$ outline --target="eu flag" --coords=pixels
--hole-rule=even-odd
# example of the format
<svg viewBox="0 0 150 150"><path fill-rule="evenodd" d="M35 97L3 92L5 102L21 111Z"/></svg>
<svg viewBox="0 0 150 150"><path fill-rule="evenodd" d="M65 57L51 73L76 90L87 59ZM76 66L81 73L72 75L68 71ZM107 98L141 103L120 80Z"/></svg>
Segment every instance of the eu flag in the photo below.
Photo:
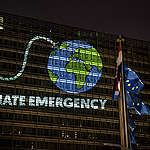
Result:
<svg viewBox="0 0 150 150"><path fill-rule="evenodd" d="M124 67L125 83L126 96L127 108L130 109L134 109L136 113L137 114L141 115L146 114L150 115L150 111L148 107L142 102L142 100L137 97L137 95L141 89L142 89L144 85L136 73L129 68L125 65Z"/></svg>
<svg viewBox="0 0 150 150"><path fill-rule="evenodd" d="M130 91L128 92L138 94L140 90L144 87L144 85L136 73L129 68L125 65L124 64L124 69L125 81L125 85L126 91Z"/></svg>
<svg viewBox="0 0 150 150"><path fill-rule="evenodd" d="M136 113L136 114L141 115L146 114L150 115L150 111L148 107L148 106L145 105L142 101L142 100L137 97L137 95L143 87L144 85L136 73L130 69L126 66L124 66L124 70L125 84L126 101L127 107L129 109L134 109ZM129 113L128 115L128 119L129 133L130 144L136 144L135 136L136 136L135 132L134 131L136 127L134 122L131 117ZM130 145L131 147L132 150L132 145Z"/></svg>

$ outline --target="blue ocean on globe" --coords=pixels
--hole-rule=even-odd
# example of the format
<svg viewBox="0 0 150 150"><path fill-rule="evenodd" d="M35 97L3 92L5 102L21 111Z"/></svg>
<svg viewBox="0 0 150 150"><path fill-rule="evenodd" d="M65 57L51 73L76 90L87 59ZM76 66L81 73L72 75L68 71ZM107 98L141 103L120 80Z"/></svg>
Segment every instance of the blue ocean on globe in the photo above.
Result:
<svg viewBox="0 0 150 150"><path fill-rule="evenodd" d="M58 47L53 50L50 54L48 60L48 64L47 66L50 79L58 88L66 92L73 93L79 93L87 91L91 89L97 83L101 76L102 72L102 61L100 55L93 46L85 42L83 42L79 40L73 40L69 41L65 41Z"/></svg>

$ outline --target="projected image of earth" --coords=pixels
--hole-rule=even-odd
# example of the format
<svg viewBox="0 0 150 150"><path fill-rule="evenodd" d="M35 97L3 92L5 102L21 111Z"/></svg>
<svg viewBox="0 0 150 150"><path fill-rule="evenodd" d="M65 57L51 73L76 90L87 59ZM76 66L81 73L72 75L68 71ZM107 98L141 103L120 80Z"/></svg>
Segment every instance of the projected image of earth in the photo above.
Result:
<svg viewBox="0 0 150 150"><path fill-rule="evenodd" d="M91 89L97 83L101 76L102 72L102 61L100 55L94 47L85 42L84 42L77 40L74 40L70 41L66 41L61 44L59 48L56 48L50 53L48 61L48 71L50 79L57 87L66 92L73 93L79 93L84 92Z"/></svg>

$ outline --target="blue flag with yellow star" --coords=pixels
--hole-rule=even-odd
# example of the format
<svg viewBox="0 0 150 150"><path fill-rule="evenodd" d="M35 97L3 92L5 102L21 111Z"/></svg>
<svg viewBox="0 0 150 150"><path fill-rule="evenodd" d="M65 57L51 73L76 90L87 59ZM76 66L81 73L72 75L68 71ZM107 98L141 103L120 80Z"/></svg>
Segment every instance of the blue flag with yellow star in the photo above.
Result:
<svg viewBox="0 0 150 150"><path fill-rule="evenodd" d="M125 65L124 67L125 83L126 96L127 108L130 109L134 109L136 113L137 114L141 115L146 114L150 115L150 111L148 107L142 102L142 100L137 97L137 95L144 86L144 85L136 73L129 68Z"/></svg>
<svg viewBox="0 0 150 150"><path fill-rule="evenodd" d="M150 115L150 110L147 105L143 103L141 99L140 99L134 94L132 94L126 93L127 107L129 109L134 109L136 113L137 114L141 115L146 114Z"/></svg>
<svg viewBox="0 0 150 150"><path fill-rule="evenodd" d="M125 85L126 91L130 91L128 92L133 93L138 94L140 90L144 87L144 85L136 73L125 65L124 68L125 81Z"/></svg>
<svg viewBox="0 0 150 150"><path fill-rule="evenodd" d="M137 95L144 86L144 85L136 73L129 68L125 65L124 68L125 87L126 97L127 108L130 109L131 109L135 110L136 114L141 115L146 114L150 115L150 111L147 105L144 104L141 99L138 98ZM128 121L129 131L130 143L133 144L136 144L136 142L135 138L136 134L135 135L134 131L136 127L135 124L130 115L128 115ZM132 147L132 145L131 144L131 149Z"/></svg>

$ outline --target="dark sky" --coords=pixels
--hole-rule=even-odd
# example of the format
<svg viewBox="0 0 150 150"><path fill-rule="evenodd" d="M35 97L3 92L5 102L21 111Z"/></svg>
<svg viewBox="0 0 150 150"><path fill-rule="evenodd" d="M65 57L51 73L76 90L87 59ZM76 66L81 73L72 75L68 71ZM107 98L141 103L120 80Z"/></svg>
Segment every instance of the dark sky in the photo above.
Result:
<svg viewBox="0 0 150 150"><path fill-rule="evenodd" d="M94 30L101 32L105 32L118 34L122 34L127 37L150 41L150 0L73 0L68 1L64 0L0 0L0 10L5 12L12 13L18 15L36 18L56 23L65 24L78 27Z"/></svg>

